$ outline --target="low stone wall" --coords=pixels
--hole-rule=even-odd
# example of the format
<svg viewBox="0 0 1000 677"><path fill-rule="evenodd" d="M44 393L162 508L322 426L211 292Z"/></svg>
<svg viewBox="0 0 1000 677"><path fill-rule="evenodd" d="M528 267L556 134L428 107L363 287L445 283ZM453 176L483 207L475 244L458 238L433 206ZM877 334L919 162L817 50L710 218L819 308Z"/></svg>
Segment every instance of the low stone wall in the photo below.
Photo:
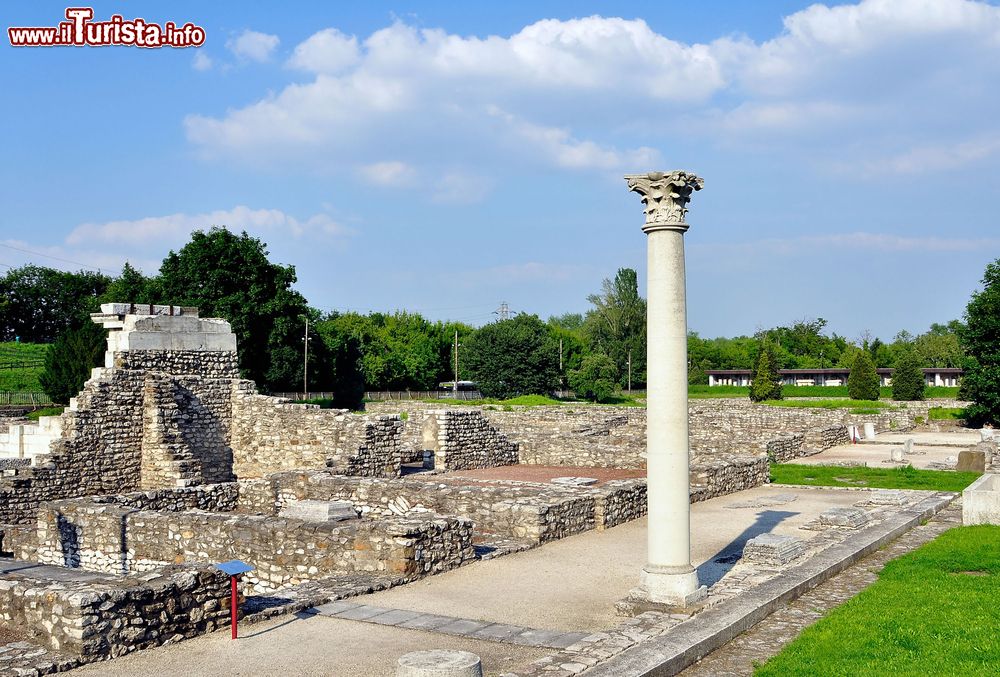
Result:
<svg viewBox="0 0 1000 677"><path fill-rule="evenodd" d="M0 624L27 634L50 648L76 655L87 661L100 660L210 632L228 624L230 599L229 576L208 566L171 566L154 575L132 576L111 582L67 582L45 581L16 573L7 573L0 581Z"/></svg>
<svg viewBox="0 0 1000 677"><path fill-rule="evenodd" d="M742 456L727 454L715 454L711 455L697 455L692 458L690 476L692 491L692 502L729 494L766 484L769 480L769 461L766 455L750 456Z"/></svg>
<svg viewBox="0 0 1000 677"><path fill-rule="evenodd" d="M244 381L234 385L234 410L232 434L236 474L242 478L262 477L272 473L301 468L331 468L342 474L375 477L396 477L400 474L402 422L398 416L359 416L347 410L321 409L316 405L291 403L288 399L270 397L256 394L252 382Z"/></svg>
<svg viewBox="0 0 1000 677"><path fill-rule="evenodd" d="M272 516L212 512L200 510L163 511L137 510L120 503L75 499L43 505L39 514L37 556L38 562L117 574L153 570L171 563L224 561L238 558L256 567L244 577L253 592L267 592L315 578L351 572L386 572L409 579L454 568L475 557L471 543L472 524L464 519L426 514L407 518L393 516L375 520L350 520L339 522L316 522ZM170 507L184 507L182 500Z"/></svg>
<svg viewBox="0 0 1000 677"><path fill-rule="evenodd" d="M489 423L480 410L440 410L431 413L425 420L423 428L423 449L434 451L434 468L441 470L454 470L484 468L518 464L518 447Z"/></svg>
<svg viewBox="0 0 1000 677"><path fill-rule="evenodd" d="M689 407L691 446L693 455L732 454L746 457L768 452L781 460L812 454L849 440L846 426L872 422L879 432L911 430L914 416L924 414L933 403L906 403L903 409L876 414L852 414L847 409L790 408L753 404L746 398L691 400ZM519 462L523 464L555 466L633 468L645 468L645 446L646 412L644 408L567 404L547 407L513 407L501 409L492 405L455 407L457 411L480 410L492 425L518 446ZM401 401L367 403L372 412L406 412L409 419L404 427L404 437L412 439L411 421L424 420L440 408L441 404Z"/></svg>
<svg viewBox="0 0 1000 677"><path fill-rule="evenodd" d="M528 482L504 481L446 480L438 481L434 478L402 478L386 481L338 476L323 472L293 472L276 474L264 480L241 482L241 509L256 512L268 510L277 512L291 500L348 500L369 517L383 518L394 514L402 500L413 509L458 516L471 520L477 534L489 534L525 540L539 544L589 530L609 528L646 514L646 479L616 480L597 487L571 488Z"/></svg>

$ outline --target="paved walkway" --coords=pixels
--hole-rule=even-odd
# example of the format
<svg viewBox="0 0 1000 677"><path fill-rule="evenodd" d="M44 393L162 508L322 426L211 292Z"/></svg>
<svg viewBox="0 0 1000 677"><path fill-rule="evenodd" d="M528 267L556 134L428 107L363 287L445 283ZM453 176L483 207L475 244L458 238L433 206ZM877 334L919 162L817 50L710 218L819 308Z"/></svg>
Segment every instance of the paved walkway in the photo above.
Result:
<svg viewBox="0 0 1000 677"><path fill-rule="evenodd" d="M420 630L469 638L543 648L562 649L574 644L589 634L585 632L567 632L535 629L506 624L482 622L477 620L395 609L391 609L346 601L329 602L302 613L323 615L346 620L352 620L381 625Z"/></svg>
<svg viewBox="0 0 1000 677"><path fill-rule="evenodd" d="M925 524L914 528L893 542L887 547L870 555L769 616L746 632L681 673L682 677L732 677L753 675L753 663L763 663L778 653L807 627L813 624L829 611L850 599L877 580L879 572L888 561L895 559L932 540L945 531L961 524L961 501L955 501Z"/></svg>
<svg viewBox="0 0 1000 677"><path fill-rule="evenodd" d="M646 553L646 522L643 518L602 532L592 531L544 545L536 549L470 565L400 587L345 601L353 607L330 605L320 612L249 626L238 642L230 642L227 630L79 669L79 674L166 677L170 675L308 675L381 676L393 674L396 658L409 651L431 648L460 648L481 655L487 676L521 671L538 659L558 653L554 648L584 634L589 642L606 656L682 622L686 616L625 620L615 615L614 606L636 584ZM850 506L862 496L857 491L766 486L692 505L694 559L706 579L717 580L733 566L727 553L738 552L748 538L770 531L811 539L820 534L798 529L830 506ZM440 623L436 628L416 629L413 625ZM595 632L618 627L617 633Z"/></svg>

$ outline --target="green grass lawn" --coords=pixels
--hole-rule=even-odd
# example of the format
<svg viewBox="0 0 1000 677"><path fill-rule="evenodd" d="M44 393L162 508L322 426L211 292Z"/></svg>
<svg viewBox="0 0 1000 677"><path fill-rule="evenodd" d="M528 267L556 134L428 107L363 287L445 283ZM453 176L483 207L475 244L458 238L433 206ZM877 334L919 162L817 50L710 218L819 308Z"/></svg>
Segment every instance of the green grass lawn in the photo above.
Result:
<svg viewBox="0 0 1000 677"><path fill-rule="evenodd" d="M933 407L928 412L928 416L930 420L959 420L963 419L965 410L964 408L945 407Z"/></svg>
<svg viewBox="0 0 1000 677"><path fill-rule="evenodd" d="M952 529L931 542L887 564L879 575L878 581L804 631L779 654L755 670L756 677L872 676L973 676L996 675L1000 670L1000 535L999 526L972 526Z"/></svg>
<svg viewBox="0 0 1000 677"><path fill-rule="evenodd" d="M0 342L0 391L26 392L28 391L41 392L41 387L37 379L43 370L42 362L48 348L48 344ZM31 366L17 366L25 363Z"/></svg>
<svg viewBox="0 0 1000 677"><path fill-rule="evenodd" d="M772 483L818 486L865 487L891 489L912 489L960 492L979 477L979 472L958 472L916 469L911 467L895 468L843 467L807 465L787 463L785 464L771 464L771 473Z"/></svg>
<svg viewBox="0 0 1000 677"><path fill-rule="evenodd" d="M56 416L61 414L65 408L61 406L54 407L46 407L32 411L27 414L27 418L32 421L36 421L43 416Z"/></svg>

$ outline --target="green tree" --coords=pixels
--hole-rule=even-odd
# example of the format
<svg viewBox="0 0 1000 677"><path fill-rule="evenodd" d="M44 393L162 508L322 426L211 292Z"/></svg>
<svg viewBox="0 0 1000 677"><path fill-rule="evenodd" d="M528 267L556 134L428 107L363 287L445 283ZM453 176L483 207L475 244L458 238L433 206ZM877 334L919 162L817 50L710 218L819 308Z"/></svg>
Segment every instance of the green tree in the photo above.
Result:
<svg viewBox="0 0 1000 677"><path fill-rule="evenodd" d="M67 272L34 265L28 265L9 270L0 280L0 340L10 341L17 337L24 342L49 343L66 330L90 324L89 315L99 310L99 299L110 283L110 278L100 273L87 271Z"/></svg>
<svg viewBox="0 0 1000 677"><path fill-rule="evenodd" d="M636 270L622 267L613 280L604 279L601 293L588 296L588 301L595 307L586 314L584 330L591 352L605 354L613 360L619 372L619 381L623 386L628 377L628 367L630 355L632 381L634 385L645 384L646 356L646 301L639 296Z"/></svg>
<svg viewBox="0 0 1000 677"><path fill-rule="evenodd" d="M303 320L308 311L305 298L291 287L296 280L294 267L270 263L265 243L244 233L237 235L224 228L214 227L207 232L194 231L190 242L177 252L171 251L163 261L153 294L160 303L197 306L203 316L221 317L229 321L238 340L240 369L243 375L272 390L289 390L301 387Z"/></svg>
<svg viewBox="0 0 1000 677"><path fill-rule="evenodd" d="M758 361L753 373L752 382L750 388L750 399L754 402L782 399L782 386L774 353L774 347L770 341L765 339L761 343Z"/></svg>
<svg viewBox="0 0 1000 677"><path fill-rule="evenodd" d="M528 394L548 394L559 386L558 361L558 346L547 326L535 315L521 314L512 319L498 321L484 326L467 339L463 359L483 395L490 397L507 398Z"/></svg>
<svg viewBox="0 0 1000 677"><path fill-rule="evenodd" d="M960 322L954 320L945 325L934 322L927 332L917 337L915 341L915 346L921 358L922 366L929 367L961 367L965 356L961 343L960 334L964 327Z"/></svg>
<svg viewBox="0 0 1000 677"><path fill-rule="evenodd" d="M354 331L351 321L339 322L343 316L337 313L333 313L315 324L315 331L329 357L328 370L328 381L332 384L334 407L356 410L361 408L366 385L361 365L362 356L361 339ZM317 342L312 342L311 346L316 346Z"/></svg>
<svg viewBox="0 0 1000 677"><path fill-rule="evenodd" d="M892 396L893 400L908 401L924 400L926 388L925 379L921 366L921 358L916 349L912 346L899 352L892 375Z"/></svg>
<svg viewBox="0 0 1000 677"><path fill-rule="evenodd" d="M619 391L617 369L613 361L605 355L599 354L591 354L583 358L579 368L570 372L569 377L569 383L577 397L599 402L607 401Z"/></svg>
<svg viewBox="0 0 1000 677"><path fill-rule="evenodd" d="M983 288L972 295L965 312L965 327L961 334L962 343L967 354L962 381L963 395L973 402L965 411L967 421L972 425L1000 424L1000 258L987 265L982 281Z"/></svg>
<svg viewBox="0 0 1000 677"><path fill-rule="evenodd" d="M126 261L120 275L112 280L100 298L100 303L155 303L155 294L154 281L148 278Z"/></svg>
<svg viewBox="0 0 1000 677"><path fill-rule="evenodd" d="M859 350L856 355L848 379L848 394L851 399L860 400L878 400L880 380L875 367L870 350Z"/></svg>
<svg viewBox="0 0 1000 677"><path fill-rule="evenodd" d="M45 393L56 403L66 404L81 391L86 380L90 378L92 368L103 364L103 357L106 347L106 332L101 327L89 321L75 329L69 329L60 334L46 352L44 370L39 377L39 381Z"/></svg>

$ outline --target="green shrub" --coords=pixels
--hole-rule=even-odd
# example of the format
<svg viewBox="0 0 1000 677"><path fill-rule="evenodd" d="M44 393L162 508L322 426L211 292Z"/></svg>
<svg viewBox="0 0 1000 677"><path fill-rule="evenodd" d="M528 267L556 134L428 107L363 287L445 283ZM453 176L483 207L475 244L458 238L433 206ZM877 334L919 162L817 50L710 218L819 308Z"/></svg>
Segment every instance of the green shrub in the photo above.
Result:
<svg viewBox="0 0 1000 677"><path fill-rule="evenodd" d="M599 353L595 353L584 357L578 370L571 371L569 375L569 384L577 396L584 399L600 402L606 401L616 394L618 390L617 380L618 376L616 365L610 357Z"/></svg>
<svg viewBox="0 0 1000 677"><path fill-rule="evenodd" d="M926 385L919 354L911 347L903 350L897 360L892 376L892 399L902 401L916 401L925 399Z"/></svg>
<svg viewBox="0 0 1000 677"><path fill-rule="evenodd" d="M44 370L40 376L39 381L45 393L56 403L68 403L70 399L78 394L91 374L92 368L103 363L103 355L106 345L104 328L89 322L79 328L68 330L61 334L46 353Z"/></svg>
<svg viewBox="0 0 1000 677"><path fill-rule="evenodd" d="M754 371L749 396L751 401L758 402L778 400L782 399L782 388L775 356L771 344L766 340L762 342L757 365Z"/></svg>
<svg viewBox="0 0 1000 677"><path fill-rule="evenodd" d="M870 354L867 350L862 350L857 353L848 378L848 391L850 399L859 400L878 400L880 393L880 380Z"/></svg>

